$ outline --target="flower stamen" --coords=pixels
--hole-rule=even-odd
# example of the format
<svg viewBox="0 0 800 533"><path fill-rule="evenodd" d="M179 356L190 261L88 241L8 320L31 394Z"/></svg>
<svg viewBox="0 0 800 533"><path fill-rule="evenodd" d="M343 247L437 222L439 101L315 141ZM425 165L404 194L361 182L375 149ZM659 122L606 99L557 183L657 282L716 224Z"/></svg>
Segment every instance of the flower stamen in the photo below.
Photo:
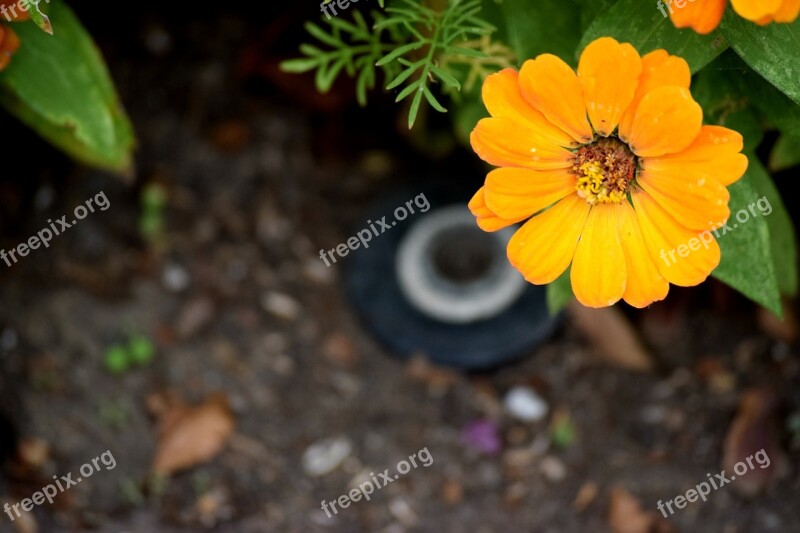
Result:
<svg viewBox="0 0 800 533"><path fill-rule="evenodd" d="M611 137L601 139L582 147L577 151L575 160L572 167L572 173L577 176L576 185L577 194L591 204L600 203L618 203L626 199L631 181L635 178L636 157L627 146L616 138Z"/></svg>

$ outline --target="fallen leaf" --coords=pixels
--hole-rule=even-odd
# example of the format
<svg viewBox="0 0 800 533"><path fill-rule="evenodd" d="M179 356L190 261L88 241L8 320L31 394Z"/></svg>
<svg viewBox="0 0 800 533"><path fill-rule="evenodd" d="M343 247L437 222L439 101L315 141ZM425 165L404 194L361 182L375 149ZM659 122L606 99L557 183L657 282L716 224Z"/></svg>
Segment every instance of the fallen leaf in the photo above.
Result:
<svg viewBox="0 0 800 533"><path fill-rule="evenodd" d="M20 441L17 449L20 462L27 467L35 471L40 470L50 458L50 446L46 440L39 438L28 438Z"/></svg>
<svg viewBox="0 0 800 533"><path fill-rule="evenodd" d="M604 357L607 362L626 369L641 372L651 372L655 366L652 357L639 338L628 320L618 308L610 307L597 309L585 307L573 301L568 308L570 316L574 325L591 343L600 355Z"/></svg>
<svg viewBox="0 0 800 533"><path fill-rule="evenodd" d="M157 449L151 470L156 473L167 476L179 471L187 469L210 460L220 452L234 431L234 419L226 397L220 394L209 397L202 405L191 407L177 402L162 411L161 416Z"/></svg>
<svg viewBox="0 0 800 533"><path fill-rule="evenodd" d="M738 495L746 497L754 497L766 490L770 485L785 474L787 469L786 457L780 446L777 427L777 417L778 399L772 391L764 388L754 388L744 392L741 398L738 412L730 427L724 442L722 466L727 477L735 476L735 480L729 485ZM738 462L738 472L735 470Z"/></svg>
<svg viewBox="0 0 800 533"><path fill-rule="evenodd" d="M599 486L594 481L587 481L580 487L573 503L573 508L579 513L583 512L597 497L599 493Z"/></svg>
<svg viewBox="0 0 800 533"><path fill-rule="evenodd" d="M613 533L672 533L675 529L654 511L645 511L638 500L626 490L620 487L615 487L611 493L609 516L609 522Z"/></svg>

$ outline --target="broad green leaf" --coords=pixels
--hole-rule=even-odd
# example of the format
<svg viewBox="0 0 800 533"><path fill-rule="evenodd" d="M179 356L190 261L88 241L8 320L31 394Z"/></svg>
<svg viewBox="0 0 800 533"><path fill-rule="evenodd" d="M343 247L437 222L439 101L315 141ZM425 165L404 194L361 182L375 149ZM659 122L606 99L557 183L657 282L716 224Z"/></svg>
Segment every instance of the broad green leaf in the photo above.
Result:
<svg viewBox="0 0 800 533"><path fill-rule="evenodd" d="M771 24L761 27L738 16L732 9L728 9L718 31L722 33L739 56L751 67L795 102L800 104L800 19L790 24Z"/></svg>
<svg viewBox="0 0 800 533"><path fill-rule="evenodd" d="M800 138L782 134L777 140L771 151L769 159L769 168L770 172L778 172L795 166L800 165Z"/></svg>
<svg viewBox="0 0 800 533"><path fill-rule="evenodd" d="M507 41L521 62L543 53L555 54L573 66L576 65L573 54L580 35L580 8L573 0L503 0L502 7L504 12Z"/></svg>
<svg viewBox="0 0 800 533"><path fill-rule="evenodd" d="M673 25L670 19L666 17L657 9L655 1L637 0L620 0L601 13L590 26L581 40L577 55L594 39L605 36L613 37L622 42L629 42L643 55L653 50L662 48L673 54L684 58L690 65L692 72L697 72L726 49L728 45L717 31L703 37L688 29L678 30Z"/></svg>
<svg viewBox="0 0 800 533"><path fill-rule="evenodd" d="M547 285L546 297L548 309L552 316L560 312L574 297L571 286L570 273L570 269L568 269L558 278Z"/></svg>
<svg viewBox="0 0 800 533"><path fill-rule="evenodd" d="M129 173L132 165L132 152L135 142L132 127L119 100L101 55L86 31L69 8L62 2L54 2L50 7L50 17L57 30L52 36L40 31L32 21L16 24L14 28L20 37L22 45L6 70L0 74L0 104L50 142L81 162L123 173Z"/></svg>
<svg viewBox="0 0 800 533"><path fill-rule="evenodd" d="M726 53L697 74L692 84L692 95L702 107L704 114L704 123L724 126L743 134L745 150L754 150L761 142L763 138L763 129L751 102L740 90L740 85L736 77L740 76L740 72L724 68Z"/></svg>
<svg viewBox="0 0 800 533"><path fill-rule="evenodd" d="M581 19L581 34L583 34L598 16L604 11L609 8L614 4L614 0L577 0L577 2L580 6Z"/></svg>
<svg viewBox="0 0 800 533"><path fill-rule="evenodd" d="M756 157L750 155L750 168L743 178L729 187L731 197L729 204L731 215L725 226L718 227L712 231L718 242L722 252L721 262L712 275L759 304L767 308L778 316L782 316L782 308L777 278L772 253L768 217L755 207L760 196L756 188L756 170L760 165Z"/></svg>
<svg viewBox="0 0 800 533"><path fill-rule="evenodd" d="M738 57L734 55L733 57L726 57L725 66L727 70L729 79L736 81L740 93L746 96L768 121L783 133L800 138L800 106L755 72Z"/></svg>
<svg viewBox="0 0 800 533"><path fill-rule="evenodd" d="M752 184L757 196L755 211L764 217L769 227L772 259L780 293L792 296L796 295L798 287L797 252L796 236L792 221L778 191L769 175L755 156L751 154L748 173L752 180Z"/></svg>

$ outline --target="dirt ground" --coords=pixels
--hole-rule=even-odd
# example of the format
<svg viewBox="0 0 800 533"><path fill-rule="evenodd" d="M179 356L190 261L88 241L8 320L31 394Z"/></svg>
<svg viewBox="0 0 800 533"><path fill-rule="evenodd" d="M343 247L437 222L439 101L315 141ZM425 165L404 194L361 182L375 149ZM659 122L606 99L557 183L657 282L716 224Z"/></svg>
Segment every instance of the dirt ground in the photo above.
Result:
<svg viewBox="0 0 800 533"><path fill-rule="evenodd" d="M602 532L625 523L629 531L798 532L800 477L795 467L799 454L800 371L797 348L758 321L755 307L714 282L693 290L674 291L666 302L643 312L625 311L657 364L652 372L635 372L609 362L601 345L567 318L554 337L516 363L492 371L468 374L392 357L363 329L343 294L341 267L325 268L317 255L353 233L371 199L412 175L457 178L463 164L480 180L469 151L460 149L445 158L421 154L397 132L388 103L364 113L345 99L349 88L316 101L306 79L292 80L275 73L273 59L292 50L271 35L300 24L289 7L255 16L233 12L217 17L153 11L132 14L117 26L106 26L100 11L77 9L97 36L138 134L137 179L129 184L106 174L74 166L6 117L2 127L43 154L26 168L2 177L3 245L7 249L102 190L111 208L93 213L51 244L10 268L0 264L0 388L5 466L0 475L0 504L17 502L108 450L117 467L100 471L15 523L0 513L0 531L40 531L405 532ZM148 475L158 448L159 416L175 398L195 406L223 392L236 427L220 453L166 479ZM747 433L785 469L770 467L754 498L727 486L658 523L657 501L674 499L723 469L723 446L745 392L755 387L771 402ZM330 518L319 506L426 447L433 459ZM109 373L104 362L108 347L134 333L151 338L157 350L152 363L119 374ZM168 196L163 233L145 240L139 233L141 190L151 183L161 184ZM518 386L537 392L549 413L538 421L522 421L503 406L508 391ZM621 488L642 506L628 505Z"/></svg>

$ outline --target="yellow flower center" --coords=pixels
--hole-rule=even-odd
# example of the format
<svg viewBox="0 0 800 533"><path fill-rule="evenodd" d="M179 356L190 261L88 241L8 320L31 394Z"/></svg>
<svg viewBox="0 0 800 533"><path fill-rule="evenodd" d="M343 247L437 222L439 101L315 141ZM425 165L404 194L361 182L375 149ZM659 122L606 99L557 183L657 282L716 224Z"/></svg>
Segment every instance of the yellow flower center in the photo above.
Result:
<svg viewBox="0 0 800 533"><path fill-rule="evenodd" d="M601 139L581 147L576 153L571 172L576 176L576 188L577 194L591 204L600 203L618 203L626 199L630 185L635 176L637 165L637 159L626 144L615 138L611 137Z"/></svg>

